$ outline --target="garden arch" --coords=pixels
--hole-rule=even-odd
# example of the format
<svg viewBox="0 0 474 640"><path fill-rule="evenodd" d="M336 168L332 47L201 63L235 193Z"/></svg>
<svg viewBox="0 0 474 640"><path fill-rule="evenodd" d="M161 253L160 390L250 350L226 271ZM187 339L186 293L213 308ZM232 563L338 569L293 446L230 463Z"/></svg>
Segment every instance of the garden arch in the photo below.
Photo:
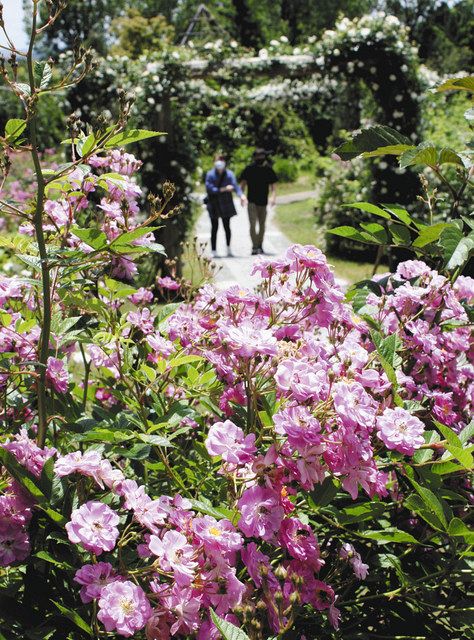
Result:
<svg viewBox="0 0 474 640"><path fill-rule="evenodd" d="M219 41L201 50L197 57L188 48L154 54L133 61L123 58L106 58L89 81L89 91L93 92L95 101L110 109L110 86L119 86L137 94L133 124L168 132L160 140L142 144L139 153L144 162L143 181L147 190L156 191L166 178L172 180L177 186L177 199L184 203L184 215L169 221L159 235L170 257L176 257L192 218L191 206L193 186L191 176L197 168L198 148L190 109L213 107L224 119L230 104L251 105L263 100L279 101L302 106L322 101L329 105L335 94L345 91L354 105L352 128L360 126L360 87L365 86L373 97L376 108L372 116L373 121L390 126L416 141L420 121L419 98L420 92L417 71L417 52L409 43L406 31L396 18L379 13L355 21L343 20L334 31L327 31L319 41L308 42L304 47L292 48L282 39L271 43L268 49L260 51L258 56L240 55ZM390 160L373 165L373 200L406 202L412 199L415 183L413 177L401 173ZM87 91L69 97L75 108L88 101Z"/></svg>

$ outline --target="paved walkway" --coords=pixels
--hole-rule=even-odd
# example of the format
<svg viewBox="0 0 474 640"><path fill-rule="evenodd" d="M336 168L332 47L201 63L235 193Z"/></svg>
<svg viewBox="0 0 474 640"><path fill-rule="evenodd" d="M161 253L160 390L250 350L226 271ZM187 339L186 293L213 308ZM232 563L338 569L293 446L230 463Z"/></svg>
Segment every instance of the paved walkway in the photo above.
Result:
<svg viewBox="0 0 474 640"><path fill-rule="evenodd" d="M230 258L226 256L226 251L224 231L220 224L217 241L217 252L221 257L214 260L220 268L215 277L215 281L218 286L224 288L233 284L238 284L252 288L259 280L258 276L251 276L251 271L255 256L250 255L252 248L249 231L249 224L247 210L241 207L238 200L234 199L238 216L233 217L231 221L232 237L231 246L234 257ZM278 228L274 222L275 210L269 207L268 212L264 245L265 254L269 257L280 257L292 243ZM196 229L196 234L200 242L207 242L207 249L210 255L210 219L206 208L203 204L203 210L197 222ZM316 196L316 190L277 196L276 205L309 199ZM198 196L200 200L202 203L202 196Z"/></svg>

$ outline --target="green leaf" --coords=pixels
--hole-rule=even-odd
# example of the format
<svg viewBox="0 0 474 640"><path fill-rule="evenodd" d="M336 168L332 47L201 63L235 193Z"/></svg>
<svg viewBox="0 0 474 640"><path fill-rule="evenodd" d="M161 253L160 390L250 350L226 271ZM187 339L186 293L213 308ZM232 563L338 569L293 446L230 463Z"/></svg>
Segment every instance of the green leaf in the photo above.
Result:
<svg viewBox="0 0 474 640"><path fill-rule="evenodd" d="M173 368L179 367L179 366L192 363L199 362L204 362L204 357L197 355L183 355L172 359L167 363L168 367Z"/></svg>
<svg viewBox="0 0 474 640"><path fill-rule="evenodd" d="M420 449L415 452L412 459L415 463L419 464L425 462L429 460L433 457L434 453L432 449L427 448L425 449ZM426 430L423 435L426 444L431 444L435 442L439 442L440 438L439 434L435 431L431 430Z"/></svg>
<svg viewBox="0 0 474 640"><path fill-rule="evenodd" d="M463 537L467 544L474 544L474 531L468 528L464 522L460 519L455 517L450 521L448 529L448 535L456 537Z"/></svg>
<svg viewBox="0 0 474 640"><path fill-rule="evenodd" d="M118 147L137 142L154 137L166 135L166 132L157 132L139 129L132 129L120 133L112 137L104 146L104 148L109 149L114 147Z"/></svg>
<svg viewBox="0 0 474 640"><path fill-rule="evenodd" d="M40 559L59 568L68 570L72 570L74 567L66 562L58 560L51 555L47 552L42 550L36 553L35 557Z"/></svg>
<svg viewBox="0 0 474 640"><path fill-rule="evenodd" d="M361 532L361 535L366 538L385 543L399 543L420 544L411 534L393 527L389 527L381 531L365 531Z"/></svg>
<svg viewBox="0 0 474 640"><path fill-rule="evenodd" d="M474 76L469 76L462 78L450 78L445 81L439 86L436 89L437 92L441 92L455 90L464 90L469 92L474 93Z"/></svg>
<svg viewBox="0 0 474 640"><path fill-rule="evenodd" d="M315 486L314 490L309 494L316 508L324 507L331 503L331 502L336 495L338 491L338 486L331 477L327 477L323 482Z"/></svg>
<svg viewBox="0 0 474 640"><path fill-rule="evenodd" d="M46 62L35 61L34 66L34 70L35 86L41 90L45 90L49 85L51 81L52 77L52 69L50 65Z"/></svg>
<svg viewBox="0 0 474 640"><path fill-rule="evenodd" d="M377 206L370 203L362 202L350 203L352 204L342 205L345 207L349 207L358 209L362 211L370 213L383 218L390 220L391 218L390 214L381 208Z"/></svg>
<svg viewBox="0 0 474 640"><path fill-rule="evenodd" d="M339 521L343 524L355 523L369 520L373 521L374 519L382 517L386 510L386 505L381 502L368 502L360 504L352 505L343 509L339 519Z"/></svg>
<svg viewBox="0 0 474 640"><path fill-rule="evenodd" d="M214 507L210 504L208 504L202 500L190 499L193 509L199 512L213 517L217 520L228 519L232 521L235 515L235 511L232 511L226 508L219 508Z"/></svg>
<svg viewBox="0 0 474 640"><path fill-rule="evenodd" d="M474 249L474 232L471 232L468 236L464 236L460 228L454 224L449 224L443 231L440 237L439 243L442 249L445 262L445 269L452 270L465 264Z"/></svg>
<svg viewBox="0 0 474 640"><path fill-rule="evenodd" d="M414 223L408 212L404 209L395 205L387 204L388 205L383 205L389 213L393 215L406 225L410 226Z"/></svg>
<svg viewBox="0 0 474 640"><path fill-rule="evenodd" d="M464 167L463 159L453 150L449 148L442 148L439 153L438 160L438 165L447 164L452 164Z"/></svg>
<svg viewBox="0 0 474 640"><path fill-rule="evenodd" d="M459 439L462 444L464 444L470 441L474 436L474 420L472 420L467 426L463 428L461 432L459 434Z"/></svg>
<svg viewBox="0 0 474 640"><path fill-rule="evenodd" d="M38 485L38 480L26 469L22 466L10 452L2 447L0 447L0 463L3 464L11 476L21 484L33 498L42 504L48 500Z"/></svg>
<svg viewBox="0 0 474 640"><path fill-rule="evenodd" d="M79 156L82 157L89 153L93 149L96 141L94 133L89 135L90 136L79 138L76 142L76 149Z"/></svg>
<svg viewBox="0 0 474 640"><path fill-rule="evenodd" d="M174 447L170 440L162 436L152 434L148 434L138 433L138 438L147 444L160 447L167 448Z"/></svg>
<svg viewBox="0 0 474 640"><path fill-rule="evenodd" d="M402 144L392 145L381 147L370 152L366 152L362 154L362 157L366 158L382 156L383 155L393 155L398 156L410 149L414 147L414 145Z"/></svg>
<svg viewBox="0 0 474 640"><path fill-rule="evenodd" d="M367 223L361 222L359 226L372 236L373 236L376 241L382 244L386 244L388 239L387 234L385 228L381 225L377 223Z"/></svg>
<svg viewBox="0 0 474 640"><path fill-rule="evenodd" d="M412 494L404 500L404 507L418 515L434 529L438 531L444 531L445 527L436 515L428 509L420 496L416 494Z"/></svg>
<svg viewBox="0 0 474 640"><path fill-rule="evenodd" d="M371 152L375 152L381 155L385 153L384 148L392 149L394 146L403 145L408 147L412 147L410 140L395 130L389 127L380 125L377 125L364 130L353 137L353 139L339 146L335 151L343 160L350 160L364 153Z"/></svg>
<svg viewBox="0 0 474 640"><path fill-rule="evenodd" d="M347 238L360 242L367 243L368 239L361 234L358 230L353 227L347 226L341 226L328 230L327 232L335 235Z"/></svg>
<svg viewBox="0 0 474 640"><path fill-rule="evenodd" d="M141 227L133 230L122 234L112 241L109 247L113 250L118 251L122 249L128 249L131 247L136 248L136 246L131 243L140 238L153 231L153 229L149 227Z"/></svg>
<svg viewBox="0 0 474 640"><path fill-rule="evenodd" d="M438 240L448 225L447 223L439 223L432 225L423 227L420 232L417 238L413 242L413 246L421 248Z"/></svg>
<svg viewBox="0 0 474 640"><path fill-rule="evenodd" d="M424 142L413 149L409 149L402 154L399 161L400 168L404 168L415 165L420 165L435 166L438 161L438 154L437 150L431 142Z"/></svg>
<svg viewBox="0 0 474 640"><path fill-rule="evenodd" d="M421 485L412 478L408 478L425 505L426 509L435 515L445 530L447 527L447 521L442 504L435 494L429 489Z"/></svg>
<svg viewBox="0 0 474 640"><path fill-rule="evenodd" d="M411 245L411 236L410 232L408 228L398 223L394 223L389 226L389 231L395 244L407 246Z"/></svg>
<svg viewBox="0 0 474 640"><path fill-rule="evenodd" d="M16 83L13 85L17 91L21 94L25 96L30 96L31 94L31 88L29 84L25 83Z"/></svg>
<svg viewBox="0 0 474 640"><path fill-rule="evenodd" d="M67 618L75 624L75 625L89 636L92 637L93 633L91 628L88 624L77 612L67 608L62 605L56 601L52 600L53 604L56 606L63 616Z"/></svg>
<svg viewBox="0 0 474 640"><path fill-rule="evenodd" d="M96 228L84 229L77 227L72 227L71 232L86 244L94 249L98 251L105 249L107 246L107 237L105 233Z"/></svg>
<svg viewBox="0 0 474 640"><path fill-rule="evenodd" d="M221 634L224 640L250 640L249 636L241 629L237 627L229 622L219 617L211 607L209 610L212 621L218 630Z"/></svg>
<svg viewBox="0 0 474 640"><path fill-rule="evenodd" d="M395 338L395 345L397 340L396 333L384 339L380 333L373 330L371 333L371 337L378 354L379 359L393 388L393 395L394 401L397 406L403 406L403 402L397 392L398 387L398 383L395 370L392 363L387 357L394 359L396 348L393 343Z"/></svg>
<svg viewBox="0 0 474 640"><path fill-rule="evenodd" d="M26 128L27 124L25 120L21 119L11 119L6 122L5 128L5 136L8 143L14 143L19 138Z"/></svg>

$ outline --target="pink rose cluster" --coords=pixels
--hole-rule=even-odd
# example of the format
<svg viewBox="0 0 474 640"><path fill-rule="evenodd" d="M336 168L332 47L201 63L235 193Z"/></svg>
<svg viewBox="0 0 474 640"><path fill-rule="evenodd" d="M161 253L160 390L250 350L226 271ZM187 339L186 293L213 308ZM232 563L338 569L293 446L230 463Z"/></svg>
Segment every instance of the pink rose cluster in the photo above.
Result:
<svg viewBox="0 0 474 640"><path fill-rule="evenodd" d="M469 316L469 307L474 303L474 279L467 276L459 276L454 284L421 261L412 260L400 264L393 275L377 276L381 297L371 293L366 303L376 306L378 319L386 335L396 334L401 342L401 346L410 356L403 364L403 377L400 381L408 398L422 403L438 421L459 431L468 423L472 416L474 400L474 341Z"/></svg>
<svg viewBox="0 0 474 640"><path fill-rule="evenodd" d="M76 452L58 458L55 464L55 473L60 477L78 474L92 478L100 489L108 490L122 501L120 508L115 510L99 500L90 500L73 511L65 529L70 541L96 557L106 553L108 561L84 565L76 574L75 579L81 586L80 594L83 602L97 601L99 619L107 631L114 631L121 636L130 637L146 626L147 637L164 639L196 633L201 640L214 636L216 631L208 616L209 606L223 617L231 615L232 609L240 605L246 591L245 585L237 578L237 555L243 547L243 537L229 520L197 515L191 508L191 503L177 495L173 497L163 496L153 500L135 481L126 479L123 473L96 452L90 451L83 454ZM116 571L113 564L118 543L123 546L124 534L119 523L128 519L133 518L135 531L141 534L133 537L138 562L148 562L148 568L139 571L142 578L141 585L125 573Z"/></svg>
<svg viewBox="0 0 474 640"><path fill-rule="evenodd" d="M100 230L104 232L110 243L122 233L132 231L138 226L137 215L139 211L138 201L142 194L142 190L136 183L133 176L143 164L131 154L116 149L103 156L93 156L88 159L89 166L95 169L96 173L87 173L78 168L67 176L67 182L73 185L73 190L65 187L55 199L45 201L44 208L46 216L43 226L46 233L58 237L70 247L82 249L86 253L90 253L93 249L73 234L72 229L80 218L81 213L90 207L89 196L106 186L105 194L93 213L97 216L97 208L101 214ZM138 270L133 260L126 255L112 257L112 277L131 280ZM139 245L154 242L153 234L146 234L133 240L133 244ZM30 222L20 226L19 232L28 235L33 235L34 230ZM116 175L111 176L109 172L121 175L119 180Z"/></svg>
<svg viewBox="0 0 474 640"><path fill-rule="evenodd" d="M33 513L34 501L18 482L11 477L0 495L0 566L8 566L25 560L30 552L30 544L28 532L28 527ZM26 429L22 429L14 438L1 446L12 455L14 459L34 476L39 478L46 461L57 452L51 448L40 449L28 436Z"/></svg>

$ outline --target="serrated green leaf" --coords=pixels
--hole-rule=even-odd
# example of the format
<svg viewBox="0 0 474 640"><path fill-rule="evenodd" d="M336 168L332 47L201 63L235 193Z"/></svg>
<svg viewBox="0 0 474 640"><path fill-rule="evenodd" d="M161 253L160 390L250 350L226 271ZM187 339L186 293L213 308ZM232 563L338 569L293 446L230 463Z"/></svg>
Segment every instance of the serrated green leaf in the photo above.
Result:
<svg viewBox="0 0 474 640"><path fill-rule="evenodd" d="M107 238L106 234L98 229L94 228L84 229L77 227L73 227L71 230L72 233L86 244L91 247L95 250L100 251L107 247Z"/></svg>
<svg viewBox="0 0 474 640"><path fill-rule="evenodd" d="M437 241L441 236L443 232L449 224L446 223L437 223L437 224L426 226L421 230L417 238L413 241L412 246L420 248Z"/></svg>
<svg viewBox="0 0 474 640"><path fill-rule="evenodd" d="M357 134L349 141L338 147L335 151L343 160L350 160L364 153L371 152L379 152L381 156L384 152L383 149L388 147L392 149L394 145L404 145L409 147L413 146L408 138L391 128L383 125L377 125L372 127L368 128Z"/></svg>
<svg viewBox="0 0 474 640"><path fill-rule="evenodd" d="M405 499L403 503L405 508L419 516L433 528L438 531L444 531L445 527L439 519L431 510L427 509L425 504L420 496L416 494L412 494Z"/></svg>
<svg viewBox="0 0 474 640"><path fill-rule="evenodd" d="M398 206L390 204L385 204L387 205L383 205L387 211L397 218L407 226L410 226L414 223L409 213L404 209Z"/></svg>
<svg viewBox="0 0 474 640"><path fill-rule="evenodd" d="M52 603L56 606L63 616L67 618L71 621L80 629L89 636L92 637L93 633L91 628L88 624L77 612L70 609L53 600L52 599Z"/></svg>
<svg viewBox="0 0 474 640"><path fill-rule="evenodd" d="M346 207L355 208L362 211L370 213L382 218L390 220L391 218L390 214L381 208L377 206L367 202L355 202L357 203L352 203L342 206Z"/></svg>
<svg viewBox="0 0 474 640"><path fill-rule="evenodd" d="M436 89L437 92L441 92L455 90L464 90L469 92L474 93L474 76L469 76L462 78L450 78L445 81L439 86Z"/></svg>
<svg viewBox="0 0 474 640"><path fill-rule="evenodd" d="M463 428L458 437L461 443L464 444L470 441L474 436L474 420L472 420L467 426Z"/></svg>
<svg viewBox="0 0 474 640"><path fill-rule="evenodd" d="M421 485L411 477L409 479L411 483L424 503L426 509L435 515L442 525L445 531L447 527L447 521L442 504L435 494L431 490L426 487Z"/></svg>
<svg viewBox="0 0 474 640"><path fill-rule="evenodd" d="M419 544L419 543L411 534L393 527L389 527L381 531L363 531L359 534L366 538L384 543Z"/></svg>
<svg viewBox="0 0 474 640"><path fill-rule="evenodd" d="M452 164L460 166L464 166L463 160L455 151L449 148L443 148L439 151L438 160L438 165L447 164Z"/></svg>
<svg viewBox="0 0 474 640"><path fill-rule="evenodd" d="M157 132L139 129L132 129L113 136L104 146L105 149L110 149L115 147L119 147L154 137L166 135L166 132Z"/></svg>
<svg viewBox="0 0 474 640"><path fill-rule="evenodd" d="M455 517L450 521L448 529L448 534L455 537L463 537L467 544L474 544L474 531L468 528L464 522L460 518Z"/></svg>
<svg viewBox="0 0 474 640"><path fill-rule="evenodd" d="M392 237L393 242L398 245L409 246L411 243L411 233L407 227L397 223L394 223L389 226L389 231Z"/></svg>
<svg viewBox="0 0 474 640"><path fill-rule="evenodd" d="M413 148L406 151L400 156L399 164L402 169L415 165L420 165L435 166L438 162L438 151L431 142L424 142L413 149Z"/></svg>
<svg viewBox="0 0 474 640"><path fill-rule="evenodd" d="M223 640L250 640L249 636L241 629L237 627L229 622L219 617L211 607L209 610L212 621L222 636Z"/></svg>
<svg viewBox="0 0 474 640"><path fill-rule="evenodd" d="M382 244L387 244L388 238L385 228L381 225L377 223L369 223L361 222L360 225L361 228L372 236L373 236L376 241Z"/></svg>
<svg viewBox="0 0 474 640"><path fill-rule="evenodd" d="M34 69L35 87L41 90L45 90L49 85L51 81L52 77L52 68L48 62L35 61L34 65Z"/></svg>
<svg viewBox="0 0 474 640"><path fill-rule="evenodd" d="M153 229L149 227L141 227L133 230L122 234L115 239L113 241L110 245L111 249L116 250L120 247L127 247L134 241L153 231Z"/></svg>
<svg viewBox="0 0 474 640"><path fill-rule="evenodd" d="M20 483L34 499L40 503L44 503L48 500L45 495L38 485L38 481L36 477L23 467L10 452L2 447L0 447L0 463L6 468L8 472L15 480Z"/></svg>
<svg viewBox="0 0 474 640"><path fill-rule="evenodd" d="M468 236L464 236L462 232L458 226L454 224L449 224L443 231L439 239L439 243L441 247L445 261L445 269L452 270L465 264L474 250L474 232L471 232Z"/></svg>
<svg viewBox="0 0 474 640"><path fill-rule="evenodd" d="M360 242L367 243L367 238L363 236L363 234L353 227L343 225L329 230L326 232L328 233L346 238Z"/></svg>
<svg viewBox="0 0 474 640"><path fill-rule="evenodd" d="M9 143L14 143L19 138L26 128L27 124L25 120L21 119L11 119L6 122L5 128L5 137Z"/></svg>
<svg viewBox="0 0 474 640"><path fill-rule="evenodd" d="M336 495L338 491L338 487L332 478L327 477L322 483L316 485L314 489L309 494L316 507L318 508L327 506L333 499Z"/></svg>
<svg viewBox="0 0 474 640"><path fill-rule="evenodd" d="M379 157L385 155L393 155L398 156L410 149L414 148L414 145L406 144L399 144L395 145L390 145L378 148L373 151L361 154L363 158Z"/></svg>
<svg viewBox="0 0 474 640"><path fill-rule="evenodd" d="M236 512L226 508L216 507L211 506L213 505L208 504L202 500L190 499L193 509L199 512L213 517L217 520L228 519L232 521L235 518Z"/></svg>

